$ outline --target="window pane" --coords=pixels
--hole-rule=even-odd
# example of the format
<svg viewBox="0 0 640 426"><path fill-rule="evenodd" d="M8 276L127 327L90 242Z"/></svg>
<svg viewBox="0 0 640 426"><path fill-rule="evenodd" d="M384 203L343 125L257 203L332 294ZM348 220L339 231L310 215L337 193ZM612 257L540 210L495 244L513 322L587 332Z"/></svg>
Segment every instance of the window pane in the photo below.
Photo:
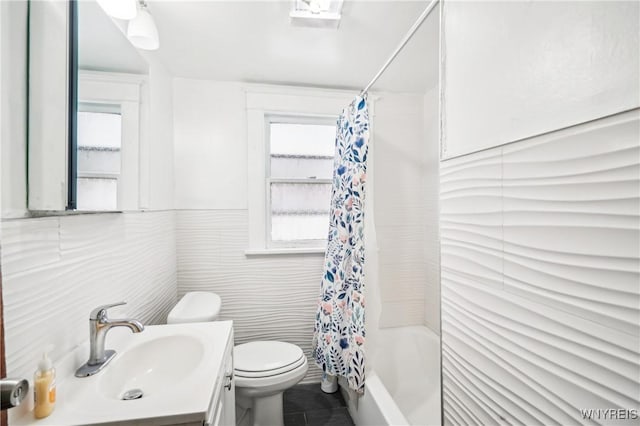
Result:
<svg viewBox="0 0 640 426"><path fill-rule="evenodd" d="M77 167L79 176L85 173L102 173L119 174L121 162L120 159L120 152L106 148L88 147L78 147L78 163Z"/></svg>
<svg viewBox="0 0 640 426"><path fill-rule="evenodd" d="M78 111L77 119L78 123L77 132L78 130L77 141L79 147L90 147L115 148L119 149L121 146L121 115L116 113L96 112Z"/></svg>
<svg viewBox="0 0 640 426"><path fill-rule="evenodd" d="M270 128L270 146L271 176L282 178L306 178L310 177L323 178L331 178L334 154L336 129L335 125L311 124L271 123Z"/></svg>
<svg viewBox="0 0 640 426"><path fill-rule="evenodd" d="M271 183L271 208L272 214L323 214L328 215L330 204L331 188L331 184L297 183Z"/></svg>
<svg viewBox="0 0 640 426"><path fill-rule="evenodd" d="M321 240L325 240L327 236L329 220L328 221L331 192L331 184L287 183L271 183L271 241Z"/></svg>
<svg viewBox="0 0 640 426"><path fill-rule="evenodd" d="M282 154L273 154L271 157L271 176L278 178L331 178L333 165L333 157L310 157L293 156Z"/></svg>
<svg viewBox="0 0 640 426"><path fill-rule="evenodd" d="M90 178L77 178L77 210L117 210L117 179Z"/></svg>
<svg viewBox="0 0 640 426"><path fill-rule="evenodd" d="M121 168L122 118L120 114L109 111L78 111L77 170L77 209L89 211L94 210L118 210L117 197L118 180ZM108 109L114 106L103 106Z"/></svg>

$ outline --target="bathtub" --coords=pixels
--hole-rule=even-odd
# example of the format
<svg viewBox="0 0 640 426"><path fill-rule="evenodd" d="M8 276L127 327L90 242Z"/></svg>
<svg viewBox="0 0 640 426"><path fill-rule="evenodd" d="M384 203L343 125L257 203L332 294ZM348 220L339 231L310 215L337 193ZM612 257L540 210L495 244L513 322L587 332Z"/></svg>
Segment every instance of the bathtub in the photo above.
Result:
<svg viewBox="0 0 640 426"><path fill-rule="evenodd" d="M366 378L365 391L363 396L357 397L341 385L341 391L346 400L350 414L357 426L407 425L433 426L441 424L440 373L440 337L426 327L418 326L405 327L383 329L378 331L379 348L372 353L371 369Z"/></svg>

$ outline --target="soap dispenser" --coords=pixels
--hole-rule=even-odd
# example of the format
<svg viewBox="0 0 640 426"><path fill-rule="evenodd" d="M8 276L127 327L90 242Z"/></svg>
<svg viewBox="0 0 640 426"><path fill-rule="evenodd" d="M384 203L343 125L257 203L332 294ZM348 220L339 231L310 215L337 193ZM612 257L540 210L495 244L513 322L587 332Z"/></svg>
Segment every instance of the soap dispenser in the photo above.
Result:
<svg viewBox="0 0 640 426"><path fill-rule="evenodd" d="M38 368L34 375L34 416L39 419L44 418L50 415L55 407L56 397L56 373L52 363L48 356L48 352L53 348L50 345L44 352L42 358L38 364Z"/></svg>

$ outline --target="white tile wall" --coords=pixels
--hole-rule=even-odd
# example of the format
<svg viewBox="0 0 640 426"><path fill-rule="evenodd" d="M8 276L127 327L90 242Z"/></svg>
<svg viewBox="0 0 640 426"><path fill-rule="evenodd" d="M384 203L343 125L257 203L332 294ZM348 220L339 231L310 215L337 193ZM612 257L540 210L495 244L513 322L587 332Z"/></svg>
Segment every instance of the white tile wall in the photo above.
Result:
<svg viewBox="0 0 640 426"><path fill-rule="evenodd" d="M640 112L636 110L541 137L443 162L441 171L442 193L442 326L445 424L583 424L579 409L600 408L640 408Z"/></svg>
<svg viewBox="0 0 640 426"><path fill-rule="evenodd" d="M368 190L375 191L375 220L378 246L380 297L382 301L380 327L393 327L425 324L437 331L439 327L439 269L437 229L437 178L438 162L437 125L435 140L431 132L432 128L425 125L427 114L426 108L435 105L435 111L428 110L429 119L437 117L437 100L435 91L426 103L425 97L416 95L382 95L376 100L372 142L375 161L369 172L374 174L374 186Z"/></svg>
<svg viewBox="0 0 640 426"><path fill-rule="evenodd" d="M425 267L424 324L434 332L440 335L440 245L439 222L440 209L439 205L440 187L439 167L440 163L439 140L439 104L438 99L439 89L436 87L425 94L424 99L424 125L423 156L425 164L422 171L424 214L422 224L424 235L423 260Z"/></svg>
<svg viewBox="0 0 640 426"><path fill-rule="evenodd" d="M324 258L322 254L262 256L245 256L244 252L248 247L248 216L246 210L182 210L176 212L176 223L179 295L192 291L213 291L222 297L221 320L234 320L235 342L239 344L254 340L280 340L299 345L310 357L317 298L319 293ZM305 382L319 381L322 372L315 365L313 359L309 358L310 367Z"/></svg>
<svg viewBox="0 0 640 426"><path fill-rule="evenodd" d="M127 316L140 319L144 324L163 323L177 295L174 212L141 212L117 214L95 214L8 220L2 221L2 266L7 369L10 376L30 378L45 346L50 343L56 345L51 357L56 360L88 340L88 314L97 305L125 300L129 303L125 307L112 309L112 317Z"/></svg>

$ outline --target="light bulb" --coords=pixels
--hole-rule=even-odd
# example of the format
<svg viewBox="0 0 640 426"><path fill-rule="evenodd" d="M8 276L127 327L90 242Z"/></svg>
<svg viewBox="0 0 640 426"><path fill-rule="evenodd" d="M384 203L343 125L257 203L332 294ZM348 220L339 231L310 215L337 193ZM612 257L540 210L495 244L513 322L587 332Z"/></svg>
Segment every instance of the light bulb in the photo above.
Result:
<svg viewBox="0 0 640 426"><path fill-rule="evenodd" d="M309 9L311 13L316 14L320 13L321 11L321 7L319 1L315 0L311 0L309 3Z"/></svg>
<svg viewBox="0 0 640 426"><path fill-rule="evenodd" d="M308 4L310 12L316 14L329 11L331 5L331 1L329 0L310 0Z"/></svg>
<svg viewBox="0 0 640 426"><path fill-rule="evenodd" d="M136 17L137 11L136 0L97 0L97 2L105 12L110 16L114 18L126 20L130 20Z"/></svg>

